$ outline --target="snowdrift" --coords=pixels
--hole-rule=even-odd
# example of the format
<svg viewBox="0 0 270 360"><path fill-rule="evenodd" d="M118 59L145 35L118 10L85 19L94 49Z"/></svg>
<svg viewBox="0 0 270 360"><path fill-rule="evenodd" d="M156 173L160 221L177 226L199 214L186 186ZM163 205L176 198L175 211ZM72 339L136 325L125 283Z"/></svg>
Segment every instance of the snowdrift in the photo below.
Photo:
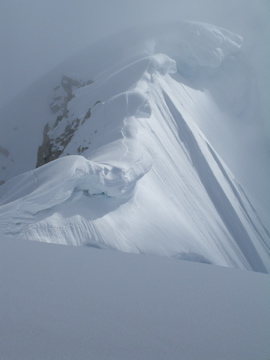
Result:
<svg viewBox="0 0 270 360"><path fill-rule="evenodd" d="M96 45L87 53L56 70L27 93L18 105L17 111L10 122L5 122L5 130L0 139L2 158L0 224L0 231L2 235L51 243L113 248L126 252L159 254L183 259L265 272L270 271L270 259L269 234L243 190L201 130L198 125L204 116L198 104L205 103L209 94L188 85L187 79L213 75L227 59L234 57L241 47L241 38L226 30L203 24L193 23L183 23L167 29L166 33L151 30L148 37L139 33L127 35L116 39L109 49L102 42ZM34 92L39 93L46 99L29 110L26 99ZM26 146L21 143L28 138Z"/></svg>

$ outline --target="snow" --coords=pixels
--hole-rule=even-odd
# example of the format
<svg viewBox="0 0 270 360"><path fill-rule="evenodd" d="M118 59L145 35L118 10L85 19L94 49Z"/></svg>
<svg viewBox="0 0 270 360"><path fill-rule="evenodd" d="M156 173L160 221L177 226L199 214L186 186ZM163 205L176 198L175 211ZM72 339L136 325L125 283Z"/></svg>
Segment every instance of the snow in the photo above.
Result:
<svg viewBox="0 0 270 360"><path fill-rule="evenodd" d="M9 159L1 159L1 166L7 167L1 171L1 181L5 180L24 171L32 169L36 163L36 150L41 143L43 128L46 123L50 123L53 119L53 115L49 110L50 97L53 88L59 85L62 76L67 75L79 81L95 80L99 85L106 74L111 76L117 69L125 67L130 61L146 57L144 61L140 60L143 73L148 62L147 56L155 55L155 61L150 61L151 66L157 66L159 61L156 54L165 52L170 58L177 59L182 65L177 68L189 66L192 60L193 64L192 68L218 67L225 58L237 52L242 44L239 36L233 34L226 30L210 25L188 22L167 26L131 31L99 42L88 50L60 66L35 84L10 104L0 110L1 126L5 131L1 131L0 138L0 144L11 153ZM128 76L124 76L124 71L121 81L117 78L118 91L121 92L121 87L125 92L140 77L137 72L128 71ZM99 96L106 98L106 91L103 86L103 92L99 94L95 89L95 93L99 100ZM169 65L173 71L176 63L170 59L165 68ZM34 134L31 142L24 143L26 139L29 133ZM133 67L133 70L141 71L139 67Z"/></svg>
<svg viewBox="0 0 270 360"><path fill-rule="evenodd" d="M48 76L49 89L41 82L42 94L52 92L54 80L61 79L64 69L73 68L73 79L69 70L56 89L55 98L64 109L65 115L58 117L61 112L53 113L38 106L42 116L37 118L31 113L18 105L19 119L13 113L12 123L6 121L1 143L12 154L5 160L5 184L0 187L0 234L6 237L33 240L59 244L84 245L117 249L125 252L155 254L263 272L270 272L270 254L269 233L233 175L202 132L208 114L222 116L222 111L213 105L205 110L204 106L213 103L208 92L197 89L188 82L190 72L201 81L201 73L205 76L218 72L227 58L232 59L240 50L242 41L239 36L211 25L195 23L182 23L158 32L154 40L152 29L148 36L137 34L128 34L132 45L127 48L125 36L115 39L113 57L108 62L108 55L112 50L97 44L88 54L73 60ZM53 146L52 160L60 150L59 158L35 169L36 158L47 125L50 129L46 134ZM28 138L31 131L35 135L25 148L21 140ZM19 134L14 137L13 126L19 122ZM183 71L186 65L190 67L188 72Z"/></svg>
<svg viewBox="0 0 270 360"><path fill-rule="evenodd" d="M269 335L270 331L270 282L268 275L241 271L150 256L137 256L104 250L100 251L92 248L76 248L56 246L1 238L0 245L0 282L1 286L0 299L0 358L7 360L44 360L127 359L157 360L161 359L210 360L243 360L268 359L270 355Z"/></svg>
<svg viewBox="0 0 270 360"><path fill-rule="evenodd" d="M4 360L134 359L237 360L269 359L270 355L270 290L269 275L260 273L270 273L270 234L244 187L252 176L260 176L268 165L259 125L254 137L261 141L256 145L248 146L240 139L253 130L252 121L256 89L241 53L242 38L225 29L202 23L185 22L127 32L100 42L63 64L31 87L12 103L1 110L0 163L0 358ZM249 163L238 181L233 173L239 169L246 150ZM254 175L253 166L257 158L259 172ZM267 197L266 184L261 191Z"/></svg>
<svg viewBox="0 0 270 360"><path fill-rule="evenodd" d="M225 59L226 58L238 53L242 46L243 41L242 37L225 29L216 27L210 24L194 22L184 22L179 24L176 31L175 25L172 25L170 29L162 35L160 41L156 43L157 49L160 47L167 50L165 52L177 59L179 72L182 74L191 75L195 72L202 71L219 68Z"/></svg>

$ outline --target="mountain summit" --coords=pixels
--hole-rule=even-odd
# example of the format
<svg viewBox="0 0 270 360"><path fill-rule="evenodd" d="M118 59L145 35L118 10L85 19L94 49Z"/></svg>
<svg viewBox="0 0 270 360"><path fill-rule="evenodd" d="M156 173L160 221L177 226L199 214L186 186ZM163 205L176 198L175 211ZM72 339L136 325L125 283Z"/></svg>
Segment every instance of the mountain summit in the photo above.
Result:
<svg viewBox="0 0 270 360"><path fill-rule="evenodd" d="M202 85L206 80L231 69L241 49L242 38L222 28L200 23L184 22L171 26L143 31L133 31L99 42L83 53L62 65L35 84L11 105L3 109L0 115L4 130L0 136L0 182L0 235L60 244L81 245L112 248L127 252L144 253L172 256L181 259L241 268L262 272L270 272L269 232L263 224L247 196L203 131L205 119L224 116L219 101L214 99ZM226 101L232 113L240 112L239 102L226 93ZM242 105L244 92L239 91ZM246 84L239 80L239 89Z"/></svg>

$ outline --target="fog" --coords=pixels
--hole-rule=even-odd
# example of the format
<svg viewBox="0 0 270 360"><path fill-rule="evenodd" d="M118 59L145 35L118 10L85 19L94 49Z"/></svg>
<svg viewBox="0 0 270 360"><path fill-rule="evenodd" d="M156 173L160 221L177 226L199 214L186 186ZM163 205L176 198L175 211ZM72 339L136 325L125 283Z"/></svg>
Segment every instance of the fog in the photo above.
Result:
<svg viewBox="0 0 270 360"><path fill-rule="evenodd" d="M270 89L270 72L268 68L270 61L269 35L270 31L269 19L270 13L270 0L165 0L77 0L49 0L45 1L37 0L0 0L0 43L1 55L0 78L0 106L6 103L40 77L71 56L101 38L131 27L139 27L146 24L171 22L183 19L202 21L225 27L240 34L244 37L244 50L258 79L258 94L261 101L259 110L262 114L263 125L270 140L270 103L269 99ZM262 121L259 115L254 121Z"/></svg>
<svg viewBox="0 0 270 360"><path fill-rule="evenodd" d="M265 85L265 75L269 76L267 65L270 57L265 45L268 37L267 22L269 15L269 0L250 1L246 0L171 0L164 1L158 0L79 0L75 2L71 0L49 0L45 1L37 0L0 0L0 45L1 53L0 82L0 106L41 76L76 52L102 37L129 27L141 26L147 23L175 21L181 19L189 19L209 22L229 28L244 35L247 47L252 50L253 58L260 70L258 74L263 85Z"/></svg>

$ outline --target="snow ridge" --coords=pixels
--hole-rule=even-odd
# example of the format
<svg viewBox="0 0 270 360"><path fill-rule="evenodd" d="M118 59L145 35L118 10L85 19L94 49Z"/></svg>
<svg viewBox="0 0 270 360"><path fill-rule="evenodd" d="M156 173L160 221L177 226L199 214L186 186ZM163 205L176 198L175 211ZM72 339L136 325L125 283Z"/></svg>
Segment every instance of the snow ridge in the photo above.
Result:
<svg viewBox="0 0 270 360"><path fill-rule="evenodd" d="M199 90L191 89L175 76L179 68L183 69L184 59L192 68L196 67L200 71L206 67L217 70L226 57L231 56L240 48L241 38L224 30L203 24L188 23L180 25L181 33L180 40L169 32L152 42L152 36L143 42L144 53L126 56L124 64L118 60L114 63L114 70L103 68L92 82L73 82L72 93L65 101L65 116L47 132L50 144L57 144L56 139L74 119L78 120L71 136L60 151L56 160L12 178L0 187L0 232L5 235L53 243L107 247L129 252L159 254L188 260L242 268L263 272L270 271L269 250L269 234L230 172L211 146L194 121L194 117L199 116L196 100L203 96ZM166 49L169 57L158 49ZM48 122L42 125L47 126L55 122ZM155 53L146 55L150 50ZM203 41L206 46L199 45ZM171 58L173 51L176 56Z"/></svg>

